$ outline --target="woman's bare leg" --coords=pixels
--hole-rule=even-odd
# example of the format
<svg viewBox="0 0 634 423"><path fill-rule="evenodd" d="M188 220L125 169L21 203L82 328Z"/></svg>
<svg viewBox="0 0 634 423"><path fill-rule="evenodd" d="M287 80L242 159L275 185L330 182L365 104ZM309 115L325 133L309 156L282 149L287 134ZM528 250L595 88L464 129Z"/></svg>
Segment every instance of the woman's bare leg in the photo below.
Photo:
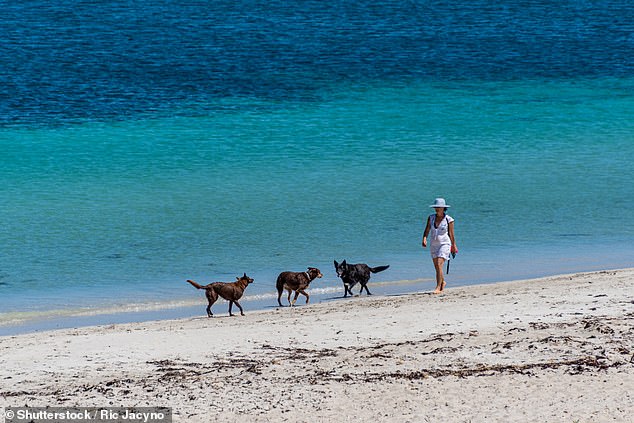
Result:
<svg viewBox="0 0 634 423"><path fill-rule="evenodd" d="M444 280L443 267L445 260L444 258L439 257L437 258L433 258L434 268L435 266L436 278L437 286L433 293L438 294L442 292L446 284Z"/></svg>

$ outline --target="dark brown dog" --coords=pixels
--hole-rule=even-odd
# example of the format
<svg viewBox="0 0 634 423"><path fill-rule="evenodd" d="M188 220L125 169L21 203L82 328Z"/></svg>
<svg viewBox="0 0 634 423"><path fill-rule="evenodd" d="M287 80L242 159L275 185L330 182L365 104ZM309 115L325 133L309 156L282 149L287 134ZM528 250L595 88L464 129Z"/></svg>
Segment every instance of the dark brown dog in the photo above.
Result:
<svg viewBox="0 0 634 423"><path fill-rule="evenodd" d="M245 274L241 277L236 277L237 281L232 283L222 282L216 282L203 286L192 280L186 280L191 284L198 289L205 289L207 298L209 303L206 309L208 317L212 317L211 307L216 302L219 296L229 301L229 315L233 317L232 310L232 305L235 303L240 310L242 316L245 316L242 308L238 301L242 296L246 288L254 280Z"/></svg>
<svg viewBox="0 0 634 423"><path fill-rule="evenodd" d="M290 306L293 306L297 300L300 293L306 297L306 305L309 301L309 295L305 291L313 280L317 278L321 278L323 276L318 268L309 267L307 272L293 272L287 271L280 273L277 279L276 285L278 293L278 302L281 308L282 304L280 299L284 289L288 290L288 299ZM290 298L293 291L295 292L295 296L292 302L291 302Z"/></svg>

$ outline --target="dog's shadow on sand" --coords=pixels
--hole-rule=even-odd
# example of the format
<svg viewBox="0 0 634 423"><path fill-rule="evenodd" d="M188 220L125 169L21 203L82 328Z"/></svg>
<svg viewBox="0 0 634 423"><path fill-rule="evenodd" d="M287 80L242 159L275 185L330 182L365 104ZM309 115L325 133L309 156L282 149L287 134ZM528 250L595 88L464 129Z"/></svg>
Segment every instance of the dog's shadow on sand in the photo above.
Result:
<svg viewBox="0 0 634 423"><path fill-rule="evenodd" d="M193 321L209 321L221 319L237 319L246 316L242 316L238 314L233 314L235 315L231 316L227 314L215 314L211 317L207 316L199 316L191 317L192 322Z"/></svg>
<svg viewBox="0 0 634 423"><path fill-rule="evenodd" d="M389 297L405 297L405 296L409 297L414 296L434 296L438 295L431 292L416 292L412 293L407 293L387 294L384 296Z"/></svg>
<svg viewBox="0 0 634 423"><path fill-rule="evenodd" d="M346 300L360 297L360 295L356 295L352 296L341 296L327 297L322 300L328 301L341 300Z"/></svg>
<svg viewBox="0 0 634 423"><path fill-rule="evenodd" d="M416 292L412 293L402 293L380 294L376 294L368 296L364 295L364 296L360 295L348 296L347 297L341 296L325 298L324 301L345 300L351 300L357 298L375 298L388 297L386 298L395 297L399 297L422 296L435 296L434 292Z"/></svg>
<svg viewBox="0 0 634 423"><path fill-rule="evenodd" d="M284 305L281 307L278 305L266 305L261 308L265 310L293 308L301 308L323 302L328 302L346 300L348 301L359 298L380 298L382 297L387 298L396 297L394 298L409 296L423 296L428 297L437 296L432 292L416 292L414 293L403 293L381 294L375 294L370 296L357 294L352 296L337 296L325 297L314 303L304 304L306 303L297 304L292 307L289 305ZM213 318L228 318L231 316L225 315L214 315ZM201 316L200 319L204 319L206 318Z"/></svg>
<svg viewBox="0 0 634 423"><path fill-rule="evenodd" d="M364 295L356 294L352 296L337 296L325 297L320 300L320 302L326 302L346 300L350 301L351 300L359 298L382 298L380 297L388 298L392 297L419 296L433 296L437 295L430 291L430 292L401 293L383 294L376 294L368 296ZM275 305L265 306L266 309L280 308L279 306ZM295 307L305 306L307 304L297 304Z"/></svg>
<svg viewBox="0 0 634 423"><path fill-rule="evenodd" d="M346 296L348 297L340 296L326 297L322 298L317 302L312 302L308 304L303 303L294 305L296 306L291 307L288 305L284 305L281 307L278 305L269 305L262 307L265 309L273 309L294 308L298 308L309 306L313 304L319 304L319 303L335 301L340 300L350 300L356 298L360 298L360 295L355 295L353 296Z"/></svg>

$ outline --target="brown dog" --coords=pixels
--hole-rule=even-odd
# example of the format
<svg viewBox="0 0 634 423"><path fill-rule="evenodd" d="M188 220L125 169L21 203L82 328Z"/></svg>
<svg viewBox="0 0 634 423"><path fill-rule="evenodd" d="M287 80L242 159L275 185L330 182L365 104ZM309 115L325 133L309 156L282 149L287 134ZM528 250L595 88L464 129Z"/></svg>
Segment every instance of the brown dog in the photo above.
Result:
<svg viewBox="0 0 634 423"><path fill-rule="evenodd" d="M254 280L245 274L241 277L236 277L237 281L232 283L222 282L216 282L203 286L192 280L186 280L191 284L198 289L205 289L207 298L209 303L206 309L208 317L212 317L211 307L217 300L219 296L229 301L229 315L233 317L232 310L232 305L235 303L240 310L242 316L245 316L242 308L238 301L242 296L246 288Z"/></svg>
<svg viewBox="0 0 634 423"><path fill-rule="evenodd" d="M313 280L317 278L321 278L323 276L318 268L309 267L307 272L293 272L287 271L280 273L277 279L276 285L278 293L278 302L281 308L282 306L280 298L284 289L288 290L288 299L290 306L293 306L297 300L300 293L306 297L306 305L309 301L309 295L305 291ZM295 292L295 296L292 302L291 302L290 298L293 291Z"/></svg>

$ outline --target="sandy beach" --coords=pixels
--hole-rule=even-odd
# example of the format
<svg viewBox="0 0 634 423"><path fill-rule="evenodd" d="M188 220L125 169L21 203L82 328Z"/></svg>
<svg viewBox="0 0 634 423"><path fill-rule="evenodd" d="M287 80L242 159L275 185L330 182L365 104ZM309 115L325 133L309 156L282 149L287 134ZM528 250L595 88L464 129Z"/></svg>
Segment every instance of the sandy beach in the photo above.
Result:
<svg viewBox="0 0 634 423"><path fill-rule="evenodd" d="M0 338L0 406L172 406L175 422L370 422L628 422L634 410L634 268L447 289L442 296L425 292L396 296L363 296L299 307L246 312L246 316L228 317L225 303L214 306L215 318L204 317L204 304L201 299L201 317L53 331ZM430 290L434 287L421 284L421 290Z"/></svg>

